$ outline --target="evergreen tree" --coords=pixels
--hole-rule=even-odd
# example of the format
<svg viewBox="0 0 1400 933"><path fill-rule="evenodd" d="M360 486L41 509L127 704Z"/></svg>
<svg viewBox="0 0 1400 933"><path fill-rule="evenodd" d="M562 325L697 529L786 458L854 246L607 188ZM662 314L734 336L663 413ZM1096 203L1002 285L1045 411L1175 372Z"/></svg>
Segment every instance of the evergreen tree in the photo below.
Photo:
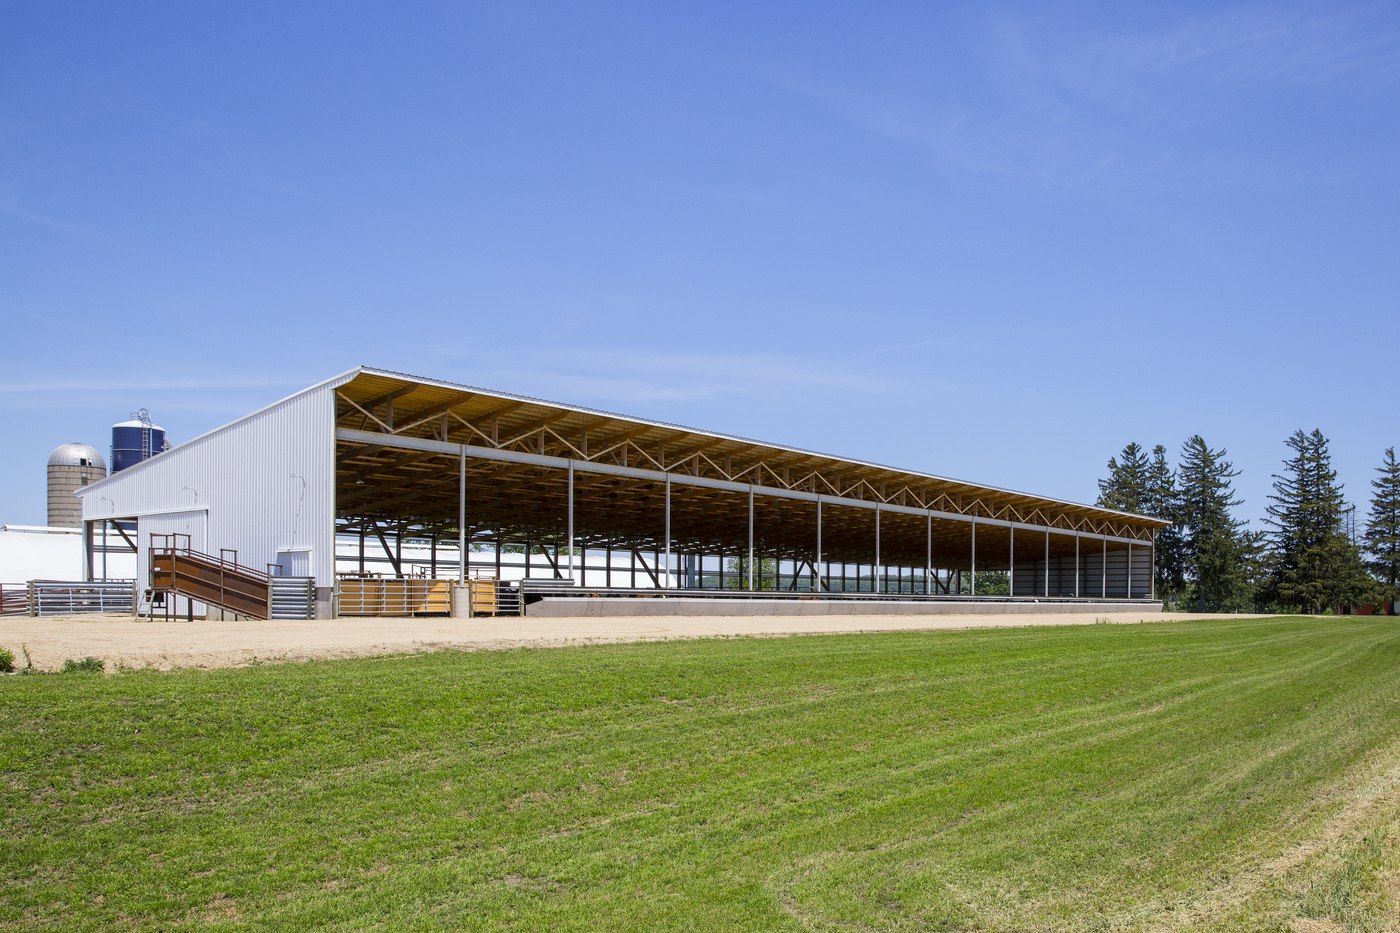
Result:
<svg viewBox="0 0 1400 933"><path fill-rule="evenodd" d="M1156 583L1156 591L1166 604L1172 604L1182 596L1185 590L1185 575L1182 550L1182 535L1179 525L1180 501L1175 470L1168 464L1165 447L1159 444L1154 446L1147 470L1146 495L1143 502L1144 514L1174 522L1156 533L1154 547Z"/></svg>
<svg viewBox="0 0 1400 933"><path fill-rule="evenodd" d="M1128 512L1141 513L1148 494L1149 460L1142 447L1135 442L1129 442L1118 457L1112 457L1108 462L1108 476L1099 482L1098 506Z"/></svg>
<svg viewBox="0 0 1400 933"><path fill-rule="evenodd" d="M1249 607L1251 592L1250 579L1251 539L1243 533L1244 522L1234 519L1232 511L1242 501L1235 498L1231 481L1238 473L1226 458L1226 450L1212 450L1200 435L1194 435L1184 443L1178 471L1179 508L1182 542L1181 552L1189 597L1200 611L1242 610Z"/></svg>
<svg viewBox="0 0 1400 933"><path fill-rule="evenodd" d="M1379 476L1371 481L1373 491L1370 511L1365 532L1366 549L1369 555L1368 568L1380 583L1384 598L1393 600L1400 596L1400 508L1400 463L1396 459L1395 448L1386 449L1382 464L1377 470Z"/></svg>
<svg viewBox="0 0 1400 933"><path fill-rule="evenodd" d="M1103 507L1142 514L1170 521L1174 524L1157 532L1154 550L1156 592L1167 604L1179 600L1185 591L1185 578L1182 560L1182 537L1178 526L1179 498L1175 472L1167 460L1166 449L1161 445L1154 446L1150 458L1139 444L1133 442L1126 445L1121 453L1108 461L1108 476L1099 482L1098 504Z"/></svg>
<svg viewBox="0 0 1400 933"><path fill-rule="evenodd" d="M1257 609L1260 603L1260 594L1266 591L1269 585L1272 563L1270 557L1269 534L1262 530L1247 530L1242 533L1241 563L1243 568L1244 590L1249 596L1248 601L1242 601L1242 608Z"/></svg>
<svg viewBox="0 0 1400 933"><path fill-rule="evenodd" d="M1285 460L1283 473L1275 475L1266 522L1272 527L1272 566L1269 593L1280 605L1317 612L1354 601L1366 591L1366 580L1359 550L1350 540L1345 529L1346 502L1332 465L1326 437L1316 428L1310 434L1299 429L1285 441L1292 454Z"/></svg>

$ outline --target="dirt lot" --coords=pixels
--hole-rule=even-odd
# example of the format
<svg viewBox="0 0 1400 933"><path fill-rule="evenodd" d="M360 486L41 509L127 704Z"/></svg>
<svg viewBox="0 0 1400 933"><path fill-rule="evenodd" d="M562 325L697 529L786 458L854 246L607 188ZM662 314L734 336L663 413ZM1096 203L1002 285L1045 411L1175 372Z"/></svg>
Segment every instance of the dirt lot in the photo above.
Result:
<svg viewBox="0 0 1400 933"><path fill-rule="evenodd" d="M1185 619L1189 616L1139 613L1103 615L1087 613L1044 616L1004 615L917 617L844 616L818 617L644 617L601 619L517 619L460 621L444 619L343 619L331 621L226 622L222 621L164 622L137 621L128 616L12 617L0 619L0 646L14 650L17 664L24 664L22 648L27 648L36 669L55 670L68 658L98 657L115 666L169 669L180 667L229 667L261 662L340 658L449 649L470 650L719 636L748 636L869 631L942 630L981 627L1092 624L1096 622L1131 623Z"/></svg>

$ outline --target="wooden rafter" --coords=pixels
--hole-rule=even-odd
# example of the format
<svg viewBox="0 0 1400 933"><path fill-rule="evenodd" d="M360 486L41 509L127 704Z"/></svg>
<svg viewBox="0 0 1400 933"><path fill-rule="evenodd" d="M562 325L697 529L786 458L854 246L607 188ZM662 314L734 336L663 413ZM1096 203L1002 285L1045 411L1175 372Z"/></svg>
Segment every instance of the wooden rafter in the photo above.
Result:
<svg viewBox="0 0 1400 933"><path fill-rule="evenodd" d="M361 428L369 425L388 433L568 458L854 499L1043 526L1066 531L1113 535L1146 541L1161 523L1087 506L945 480L773 446L480 391L416 381L388 374L365 373L336 390L343 426ZM342 446L340 456L347 483L412 484L413 488L385 496L380 488L378 506L412 510L416 502L433 514L449 508L456 496L452 480L434 482L429 475L445 466L404 468L376 474L374 450L368 446ZM344 488L344 506L370 504L375 497ZM511 482L499 488L529 498L531 485ZM424 522L452 524L452 515L423 515ZM375 411L387 403L395 408L391 417Z"/></svg>

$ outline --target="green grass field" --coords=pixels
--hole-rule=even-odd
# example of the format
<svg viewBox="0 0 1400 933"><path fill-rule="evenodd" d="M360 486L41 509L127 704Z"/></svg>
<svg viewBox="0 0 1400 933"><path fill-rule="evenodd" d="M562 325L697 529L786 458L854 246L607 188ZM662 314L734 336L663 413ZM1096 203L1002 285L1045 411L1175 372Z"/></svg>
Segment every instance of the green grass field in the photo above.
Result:
<svg viewBox="0 0 1400 933"><path fill-rule="evenodd" d="M875 929L1382 929L1396 927L1400 898L1400 624L1393 618L1291 619L681 642L416 656L201 672L42 675L1 679L0 925L31 927L395 927Z"/></svg>

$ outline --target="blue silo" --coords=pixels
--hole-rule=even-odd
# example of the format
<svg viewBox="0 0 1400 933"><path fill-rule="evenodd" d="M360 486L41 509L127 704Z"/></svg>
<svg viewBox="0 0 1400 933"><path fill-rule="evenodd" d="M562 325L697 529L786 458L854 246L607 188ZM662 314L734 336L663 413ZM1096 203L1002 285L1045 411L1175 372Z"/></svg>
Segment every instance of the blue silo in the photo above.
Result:
<svg viewBox="0 0 1400 933"><path fill-rule="evenodd" d="M119 472L167 449L168 445L164 429L152 423L149 413L144 408L132 415L131 419L112 426L111 473Z"/></svg>

